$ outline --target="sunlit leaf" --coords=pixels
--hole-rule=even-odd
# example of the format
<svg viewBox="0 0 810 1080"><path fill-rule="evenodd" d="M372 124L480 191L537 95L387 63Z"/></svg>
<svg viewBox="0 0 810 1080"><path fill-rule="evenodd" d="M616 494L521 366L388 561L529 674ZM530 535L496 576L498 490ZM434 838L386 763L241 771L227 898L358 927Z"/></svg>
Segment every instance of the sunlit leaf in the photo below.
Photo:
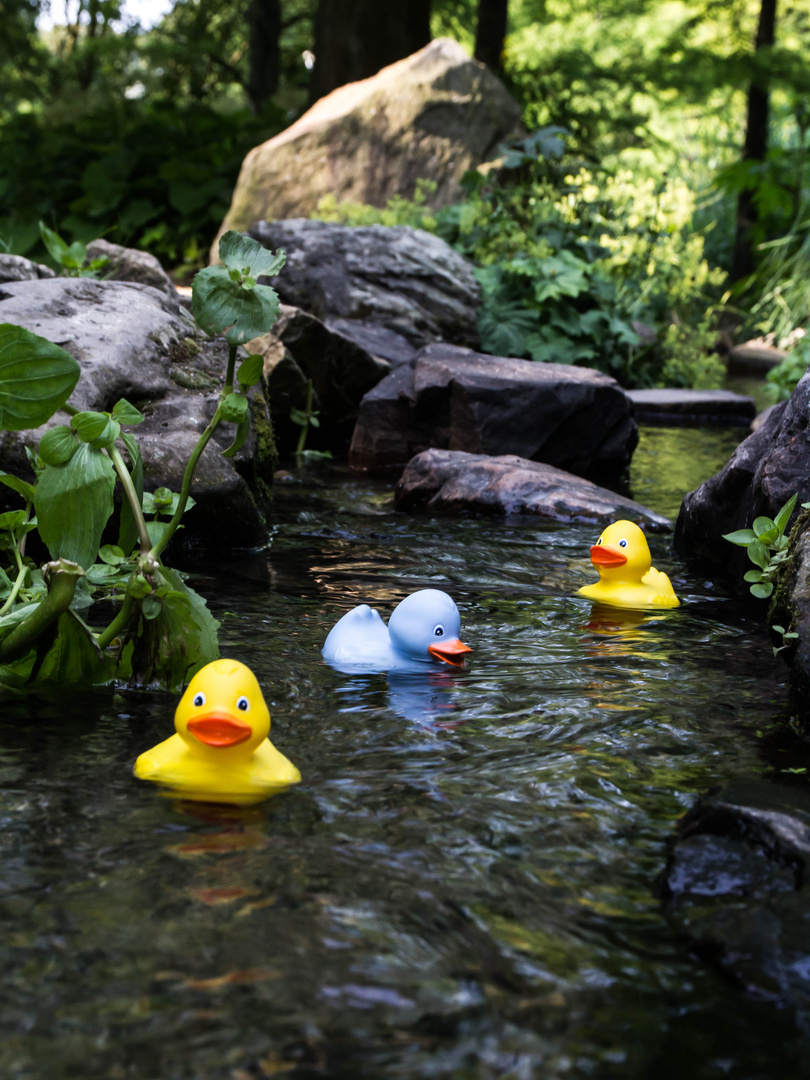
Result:
<svg viewBox="0 0 810 1080"><path fill-rule="evenodd" d="M239 284L231 280L226 269L217 265L202 270L195 276L192 288L193 310L194 317L200 327L207 333L213 336L224 333L229 345L240 345L262 335L272 327L278 317L279 305L278 296L271 287L259 285L251 289L245 289Z"/></svg>
<svg viewBox="0 0 810 1080"><path fill-rule="evenodd" d="M47 340L16 325L5 323L0 325L0 428L7 430L21 430L38 427L46 421L67 401L80 376L80 365L68 352Z"/></svg>
<svg viewBox="0 0 810 1080"><path fill-rule="evenodd" d="M121 399L114 405L111 416L120 424L130 426L134 426L141 423L144 419L144 415L139 410L133 406L125 399Z"/></svg>
<svg viewBox="0 0 810 1080"><path fill-rule="evenodd" d="M722 538L738 546L746 547L756 540L756 536L752 529L743 529L727 534L723 534Z"/></svg>
<svg viewBox="0 0 810 1080"><path fill-rule="evenodd" d="M249 236L230 230L221 236L218 251L224 265L255 279L261 276L271 277L279 273L286 261L286 255L283 250L273 253Z"/></svg>
<svg viewBox="0 0 810 1080"><path fill-rule="evenodd" d="M63 557L74 561L87 570L95 562L103 530L113 510L114 469L108 456L83 442L69 461L57 466L46 465L37 483L34 502L40 536L48 548L53 559Z"/></svg>

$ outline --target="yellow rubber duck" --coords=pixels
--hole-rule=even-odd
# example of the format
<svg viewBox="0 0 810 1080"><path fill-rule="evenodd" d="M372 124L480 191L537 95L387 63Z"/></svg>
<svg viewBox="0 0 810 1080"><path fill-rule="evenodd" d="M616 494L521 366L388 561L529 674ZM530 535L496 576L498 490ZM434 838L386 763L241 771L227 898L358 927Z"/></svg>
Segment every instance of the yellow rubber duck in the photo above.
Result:
<svg viewBox="0 0 810 1080"><path fill-rule="evenodd" d="M578 594L603 603L619 607L640 609L677 607L680 603L666 574L651 567L651 556L645 535L638 525L626 520L620 520L607 527L590 551L591 559L600 576L599 582L579 588Z"/></svg>
<svg viewBox="0 0 810 1080"><path fill-rule="evenodd" d="M133 771L138 778L164 784L175 794L190 800L245 805L259 802L301 780L299 770L269 742L270 714L255 676L247 666L233 659L218 659L202 668L191 680L175 712L175 734L138 757Z"/></svg>

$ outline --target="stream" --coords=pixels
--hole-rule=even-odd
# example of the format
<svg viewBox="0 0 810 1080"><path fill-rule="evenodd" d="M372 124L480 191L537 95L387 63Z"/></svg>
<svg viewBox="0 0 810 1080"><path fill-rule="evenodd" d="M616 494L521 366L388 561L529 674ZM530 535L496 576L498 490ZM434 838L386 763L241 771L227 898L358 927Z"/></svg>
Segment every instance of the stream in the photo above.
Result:
<svg viewBox="0 0 810 1080"><path fill-rule="evenodd" d="M267 551L191 577L221 621L221 651L252 666L271 706L273 743L301 769L302 784L250 809L181 803L132 777L134 757L171 733L176 696L130 691L34 692L5 697L0 717L0 964L0 1075L6 1080L252 1080L265 1077L389 1080L419 1078L781 1080L802 1074L810 1045L787 1012L745 996L688 953L662 912L655 890L677 821L711 785L775 774L762 752L760 732L786 713L786 672L774 659L762 618L678 561L665 534L650 537L654 565L668 572L683 606L657 614L599 608L575 593L593 574L587 551L599 528L546 522L400 515L393 511L391 486L327 462L293 467L277 486L273 539ZM357 603L370 602L386 618L399 599L422 586L449 591L462 611L462 639L474 649L466 669L415 676L340 675L318 653L333 622ZM675 519L682 495L720 468L742 435L729 429L644 428L630 475L633 498Z"/></svg>

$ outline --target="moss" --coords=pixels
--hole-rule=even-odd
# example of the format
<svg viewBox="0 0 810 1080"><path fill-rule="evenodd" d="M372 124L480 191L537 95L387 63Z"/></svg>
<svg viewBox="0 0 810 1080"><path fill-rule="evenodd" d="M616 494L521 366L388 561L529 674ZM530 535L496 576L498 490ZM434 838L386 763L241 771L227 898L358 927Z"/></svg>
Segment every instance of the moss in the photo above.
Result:
<svg viewBox="0 0 810 1080"><path fill-rule="evenodd" d="M278 465L278 454L272 421L267 401L263 394L256 389L253 396L252 422L256 437L255 470L255 483L258 489L261 501L269 505L272 500L271 488L273 475Z"/></svg>

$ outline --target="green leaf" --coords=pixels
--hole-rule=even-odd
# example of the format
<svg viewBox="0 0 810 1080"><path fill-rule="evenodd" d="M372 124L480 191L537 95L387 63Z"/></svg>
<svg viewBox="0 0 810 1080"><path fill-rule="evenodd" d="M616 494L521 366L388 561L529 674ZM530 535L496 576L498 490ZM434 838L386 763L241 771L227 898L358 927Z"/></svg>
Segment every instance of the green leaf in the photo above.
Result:
<svg viewBox="0 0 810 1080"><path fill-rule="evenodd" d="M144 598L141 604L141 609L143 616L147 621L155 618L160 614L162 607L162 599L153 594Z"/></svg>
<svg viewBox="0 0 810 1080"><path fill-rule="evenodd" d="M751 586L750 591L753 596L764 599L768 597L772 594L774 586L771 582L764 582L766 583L755 584Z"/></svg>
<svg viewBox="0 0 810 1080"><path fill-rule="evenodd" d="M758 582L762 580L762 570L749 570L744 576L744 581L750 583L754 582Z"/></svg>
<svg viewBox="0 0 810 1080"><path fill-rule="evenodd" d="M291 422L299 426L305 427L308 426L309 418L305 412L293 406L290 410L290 417Z"/></svg>
<svg viewBox="0 0 810 1080"><path fill-rule="evenodd" d="M791 515L795 506L798 496L798 491L790 498L778 512L775 520L775 524L780 534L784 533Z"/></svg>
<svg viewBox="0 0 810 1080"><path fill-rule="evenodd" d="M222 452L223 456L229 458L233 457L243 446L250 432L251 426L251 413L247 411L243 420L238 427L233 441L229 447Z"/></svg>
<svg viewBox="0 0 810 1080"><path fill-rule="evenodd" d="M5 323L0 325L0 428L17 431L37 427L44 423L67 401L79 378L81 369L74 357L58 346L21 327Z"/></svg>
<svg viewBox="0 0 810 1080"><path fill-rule="evenodd" d="M777 527L773 520L764 516L759 516L754 521L752 527L756 537L761 538L763 534L776 529Z"/></svg>
<svg viewBox="0 0 810 1080"><path fill-rule="evenodd" d="M149 537L153 548L162 539L168 527L169 522L148 521L146 524Z"/></svg>
<svg viewBox="0 0 810 1080"><path fill-rule="evenodd" d="M71 416L70 425L77 433L83 442L90 443L102 436L109 422L110 418L108 414L94 411L84 411Z"/></svg>
<svg viewBox="0 0 810 1080"><path fill-rule="evenodd" d="M54 637L47 635L48 645L41 639L38 650L40 660L35 670L34 683L52 683L57 685L76 684L86 684L97 685L109 682L113 678L115 661L111 656L100 657L87 632L70 612L65 612L57 619Z"/></svg>
<svg viewBox="0 0 810 1080"><path fill-rule="evenodd" d="M220 408L222 417L225 421L238 424L242 423L248 410L248 403L247 399L243 394L231 393L226 396L220 404Z"/></svg>
<svg viewBox="0 0 810 1080"><path fill-rule="evenodd" d="M91 445L97 449L102 449L113 444L122 432L119 423L111 418L98 438L92 440Z"/></svg>
<svg viewBox="0 0 810 1080"><path fill-rule="evenodd" d="M40 440L39 455L46 464L56 466L68 462L78 448L79 442L74 432L65 425L60 425L45 432Z"/></svg>
<svg viewBox="0 0 810 1080"><path fill-rule="evenodd" d="M86 569L95 563L103 530L113 511L113 492L115 481L115 473L109 456L83 442L69 461L57 466L46 465L37 483L34 502L40 535L54 559L63 557L74 561Z"/></svg>
<svg viewBox="0 0 810 1080"><path fill-rule="evenodd" d="M223 332L229 345L241 345L267 332L278 318L279 304L278 296L271 287L259 285L249 290L231 280L226 269L214 265L202 270L195 276L192 289L193 315L199 326L207 333L214 336Z"/></svg>
<svg viewBox="0 0 810 1080"><path fill-rule="evenodd" d="M139 531L134 512L126 496L122 501L118 541L118 546L126 555L130 554L139 538ZM138 499L142 505L144 495L143 486L143 463L138 444L134 437L128 433L122 433L121 438L130 458L130 473Z"/></svg>
<svg viewBox="0 0 810 1080"><path fill-rule="evenodd" d="M766 547L758 540L754 540L748 546L748 556L751 561L762 569L766 569L770 562L770 556Z"/></svg>
<svg viewBox="0 0 810 1080"><path fill-rule="evenodd" d="M785 635L785 628L780 625L773 624L771 628L773 631L781 635Z"/></svg>
<svg viewBox="0 0 810 1080"><path fill-rule="evenodd" d="M122 425L133 426L140 424L144 419L144 415L136 408L130 404L127 400L122 398L114 406L112 410L112 418Z"/></svg>
<svg viewBox="0 0 810 1080"><path fill-rule="evenodd" d="M250 237L229 229L222 237L219 244L219 256L226 267L239 271L242 276L256 278L263 276L268 277L276 275L283 267L286 261L286 254L283 250L273 253Z"/></svg>
<svg viewBox="0 0 810 1080"><path fill-rule="evenodd" d="M120 547L113 545L104 545L99 551L99 557L103 562L113 566L116 566L125 560L126 556L124 552Z"/></svg>
<svg viewBox="0 0 810 1080"><path fill-rule="evenodd" d="M34 492L34 486L27 482L13 475L0 470L0 483L2 483L22 496L28 502L33 502Z"/></svg>
<svg viewBox="0 0 810 1080"><path fill-rule="evenodd" d="M252 354L245 359L240 365L237 371L237 379L241 386L248 388L256 384L260 381L263 372L264 358L260 355L256 354Z"/></svg>
<svg viewBox="0 0 810 1080"><path fill-rule="evenodd" d="M158 684L169 690L177 690L200 668L218 657L219 653L217 638L218 621L214 619L201 597L186 585L181 575L176 571L161 566L158 574L161 586L166 584L170 590L163 596L160 611L154 618L143 621L141 634L135 640L132 661L133 678L136 682L146 685Z"/></svg>
<svg viewBox="0 0 810 1080"><path fill-rule="evenodd" d="M746 547L756 539L756 536L752 529L743 529L727 534L723 534L723 538L737 546Z"/></svg>
<svg viewBox="0 0 810 1080"><path fill-rule="evenodd" d="M60 266L64 264L69 251L67 243L54 231L49 228L40 220L39 225L40 235L45 246L51 256Z"/></svg>

